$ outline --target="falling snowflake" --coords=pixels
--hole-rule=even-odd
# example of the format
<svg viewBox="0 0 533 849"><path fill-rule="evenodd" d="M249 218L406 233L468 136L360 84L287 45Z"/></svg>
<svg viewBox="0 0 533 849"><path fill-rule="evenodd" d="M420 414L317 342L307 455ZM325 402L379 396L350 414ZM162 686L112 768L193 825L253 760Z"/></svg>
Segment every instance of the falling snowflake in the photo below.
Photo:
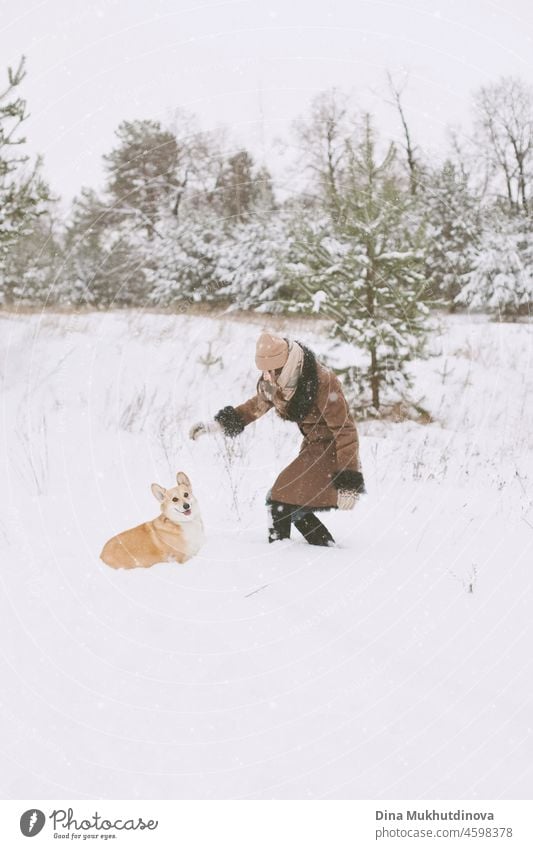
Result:
<svg viewBox="0 0 533 849"><path fill-rule="evenodd" d="M313 295L312 300L313 301L312 308L312 312L319 312L322 304L327 300L327 294L323 290L319 290Z"/></svg>

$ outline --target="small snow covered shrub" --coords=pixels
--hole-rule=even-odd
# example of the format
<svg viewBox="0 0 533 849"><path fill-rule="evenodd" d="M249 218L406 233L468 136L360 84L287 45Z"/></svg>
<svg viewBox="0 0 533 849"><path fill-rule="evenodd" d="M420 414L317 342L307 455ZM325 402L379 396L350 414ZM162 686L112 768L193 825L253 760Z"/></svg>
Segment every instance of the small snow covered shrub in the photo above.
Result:
<svg viewBox="0 0 533 849"><path fill-rule="evenodd" d="M472 258L472 270L465 275L465 284L456 299L458 303L467 305L472 308L488 310L494 317L505 320L511 320L523 315L530 314L533 303L533 227L529 218L522 216L509 217L501 215L491 218L491 226L487 225Z"/></svg>

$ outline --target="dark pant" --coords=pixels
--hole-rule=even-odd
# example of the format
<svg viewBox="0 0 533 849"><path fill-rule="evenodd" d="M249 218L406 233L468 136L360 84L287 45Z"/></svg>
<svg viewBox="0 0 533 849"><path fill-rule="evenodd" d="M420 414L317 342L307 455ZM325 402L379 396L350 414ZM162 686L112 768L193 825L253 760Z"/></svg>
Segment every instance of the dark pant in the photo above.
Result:
<svg viewBox="0 0 533 849"><path fill-rule="evenodd" d="M271 500L266 500L271 520L269 524L268 537L269 544L275 541L290 538L292 523L311 545L324 546L334 544L334 540L327 528L310 509Z"/></svg>

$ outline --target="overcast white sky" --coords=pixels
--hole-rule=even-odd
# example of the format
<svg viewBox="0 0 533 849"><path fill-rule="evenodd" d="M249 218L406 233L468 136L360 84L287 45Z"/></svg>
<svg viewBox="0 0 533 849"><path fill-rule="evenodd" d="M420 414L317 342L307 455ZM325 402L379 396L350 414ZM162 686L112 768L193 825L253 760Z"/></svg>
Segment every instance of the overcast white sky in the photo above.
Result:
<svg viewBox="0 0 533 849"><path fill-rule="evenodd" d="M24 52L28 60L28 76L23 89L32 115L25 128L32 149L45 155L45 172L54 190L69 199L83 185L99 186L103 176L101 156L114 145L114 129L122 119L147 118L167 120L174 107L183 106L197 113L205 129L223 123L231 128L232 137L250 146L256 155L276 165L272 143L304 109L315 92L335 85L353 93L355 101L376 111L381 129L391 137L399 134L395 113L381 102L387 68L396 73L407 68L410 73L405 102L416 140L427 147L441 144L448 122L466 124L470 94L476 86L502 74L516 74L533 83L533 4L528 0L220 0L212 3L193 0L0 0L0 74Z"/></svg>

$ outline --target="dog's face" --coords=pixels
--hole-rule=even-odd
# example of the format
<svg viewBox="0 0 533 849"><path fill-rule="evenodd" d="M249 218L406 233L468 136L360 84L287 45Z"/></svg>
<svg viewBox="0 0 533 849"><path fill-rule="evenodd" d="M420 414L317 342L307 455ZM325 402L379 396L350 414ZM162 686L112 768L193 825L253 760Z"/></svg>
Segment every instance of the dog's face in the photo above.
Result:
<svg viewBox="0 0 533 849"><path fill-rule="evenodd" d="M155 497L160 504L161 512L166 518L175 523L185 523L194 520L198 515L198 506L195 498L193 494L190 481L186 474L179 471L176 478L177 482L177 486L167 489L157 484L152 484L151 489Z"/></svg>

